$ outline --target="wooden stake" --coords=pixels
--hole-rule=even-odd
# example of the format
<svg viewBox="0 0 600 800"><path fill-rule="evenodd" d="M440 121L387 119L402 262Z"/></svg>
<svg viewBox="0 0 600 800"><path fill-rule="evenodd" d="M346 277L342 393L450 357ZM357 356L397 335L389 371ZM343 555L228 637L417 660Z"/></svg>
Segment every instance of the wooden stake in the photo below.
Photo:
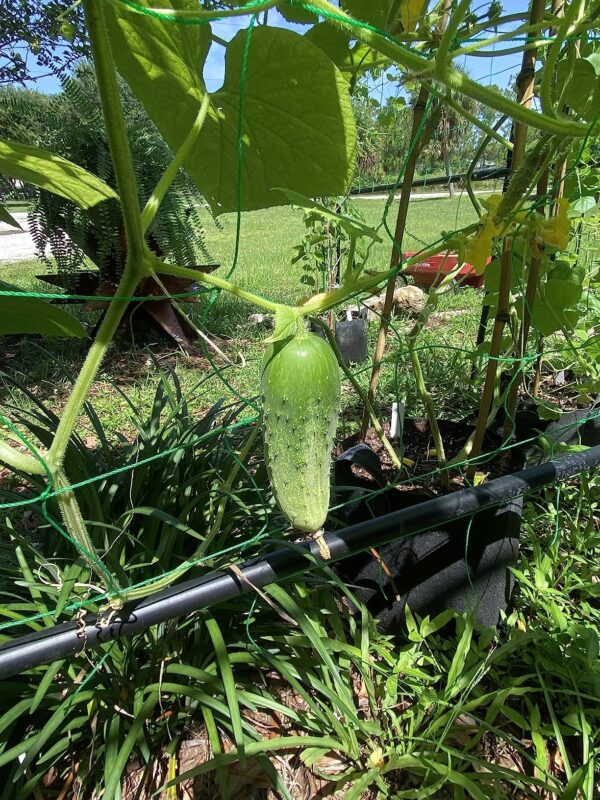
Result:
<svg viewBox="0 0 600 800"><path fill-rule="evenodd" d="M505 325L510 321L510 297L512 270L511 255L512 241L508 236L504 241L500 267L500 279L498 309L495 318L485 379L470 457L475 458L481 453L489 413L492 405L498 370L498 364ZM537 47L526 48L523 54L521 70L517 79L517 98L520 104L530 107L534 95L535 71ZM512 154L509 153L511 176L524 164L527 136L527 126L517 122L514 126L514 140ZM545 0L532 0L530 15L530 23L535 24L543 19L545 8ZM476 467L471 467L468 474L473 474Z"/></svg>

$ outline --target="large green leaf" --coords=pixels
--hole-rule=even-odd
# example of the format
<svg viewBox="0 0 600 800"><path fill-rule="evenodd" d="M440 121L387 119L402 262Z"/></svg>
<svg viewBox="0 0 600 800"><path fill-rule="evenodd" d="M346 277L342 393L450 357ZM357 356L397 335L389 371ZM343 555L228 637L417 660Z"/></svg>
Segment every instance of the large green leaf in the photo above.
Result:
<svg viewBox="0 0 600 800"><path fill-rule="evenodd" d="M313 24L317 18L315 14L300 7L295 7L289 4L284 3L284 4L278 7L280 14L288 21L297 24Z"/></svg>
<svg viewBox="0 0 600 800"><path fill-rule="evenodd" d="M343 0L341 6L350 14L357 19L367 23L380 29L386 30L391 8L393 4L393 0Z"/></svg>
<svg viewBox="0 0 600 800"><path fill-rule="evenodd" d="M0 205L0 221L13 227L20 229L22 228L18 221L12 216L8 210L4 205Z"/></svg>
<svg viewBox="0 0 600 800"><path fill-rule="evenodd" d="M305 35L311 42L322 49L342 72L349 78L353 73L368 69L377 61L381 61L381 55L368 47L359 42L350 47L350 35L326 22L322 22L313 26Z"/></svg>
<svg viewBox="0 0 600 800"><path fill-rule="evenodd" d="M242 156L240 207L246 211L281 204L284 199L271 188L282 185L310 196L342 195L351 183L355 158L356 130L346 81L328 57L304 37L288 30L258 25L252 33L245 79L241 87L243 54L247 38L247 31L240 31L227 46L223 89L213 95L210 109L201 134L184 166L217 214L238 208L238 126L240 92L243 87ZM205 55L205 26L181 26L134 14L119 4L107 4L111 37L116 64L173 150L178 149L196 117L203 94L202 71ZM170 4L161 0L162 8ZM194 1L186 0L186 8Z"/></svg>
<svg viewBox="0 0 600 800"><path fill-rule="evenodd" d="M38 298L14 296L0 296L0 336L10 334L39 334L47 336L58 336L83 337L87 335L82 325L70 314ZM0 291L17 290L11 285L0 281Z"/></svg>
<svg viewBox="0 0 600 800"><path fill-rule="evenodd" d="M80 207L86 209L104 200L117 197L116 193L100 179L78 166L67 160L41 149L6 140L0 138L0 174L37 186L73 201Z"/></svg>
<svg viewBox="0 0 600 800"><path fill-rule="evenodd" d="M548 274L545 282L538 291L533 309L532 321L534 326L542 334L547 336L563 327L572 328L577 322L580 316L580 312L576 307L583 293L582 282L585 276L585 270L561 259L556 262L554 267Z"/></svg>
<svg viewBox="0 0 600 800"><path fill-rule="evenodd" d="M557 86L561 88L567 82L567 88L564 95L565 103L584 119L592 121L600 110L600 76L596 74L595 64L588 59L577 58L571 66L567 60L559 62L556 73Z"/></svg>

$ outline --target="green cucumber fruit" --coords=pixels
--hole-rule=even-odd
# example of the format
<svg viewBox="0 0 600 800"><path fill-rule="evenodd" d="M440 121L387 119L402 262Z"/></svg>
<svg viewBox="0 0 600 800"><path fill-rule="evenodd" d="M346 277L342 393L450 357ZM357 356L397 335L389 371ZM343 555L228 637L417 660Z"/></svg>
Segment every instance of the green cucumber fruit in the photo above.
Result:
<svg viewBox="0 0 600 800"><path fill-rule="evenodd" d="M315 334L305 332L269 345L263 360L261 383L263 402L263 422L266 452L266 463L275 498L281 510L295 528L308 532L315 532L323 526L329 508L331 455L340 409L341 386L339 368L335 355L327 342Z"/></svg>

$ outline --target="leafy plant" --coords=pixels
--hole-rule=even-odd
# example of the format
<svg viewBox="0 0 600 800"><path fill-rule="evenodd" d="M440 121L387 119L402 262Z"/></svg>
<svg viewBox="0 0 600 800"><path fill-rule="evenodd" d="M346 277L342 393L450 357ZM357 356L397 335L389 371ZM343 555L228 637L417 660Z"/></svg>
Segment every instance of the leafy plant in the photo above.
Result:
<svg viewBox="0 0 600 800"><path fill-rule="evenodd" d="M491 138L512 149L512 175L503 197L490 198L476 225L435 242L405 264L452 249L482 272L493 255L499 259L498 299L476 432L461 455L479 456L487 423L497 405L498 364L506 358L522 361L531 326L524 310L518 331L512 294L513 250L519 252L532 319L557 300L580 303L582 281L561 263L570 238L569 203L558 196L564 167L599 129L595 61L587 56L596 9L591 4L567 6L562 19L535 13L508 32L496 4L478 15L467 2L427 8L421 3L312 0L311 4L266 0L242 6L178 0L163 3L84 0L83 5L114 176L126 254L114 300L102 322L59 420L37 409L15 417L42 445L23 452L23 432L15 426L0 448L1 458L36 488L54 526L63 528L70 540L47 537L43 550L26 541L8 518L14 560L5 570L18 588L7 588L6 621L34 628L75 612L93 591L92 607L108 596L114 606L165 585L202 562L219 563L228 545L238 554L259 541L270 518L246 468L254 440L235 441L232 409L225 412L226 431L210 431L218 409L193 422L181 396L162 381L149 429L143 429L120 472L113 472L112 446L90 414L108 464L90 465L76 432L93 382L123 316L124 304L146 280L197 279L276 314L276 345L312 317L388 283L391 291L402 262L401 241L407 216L399 214L389 269L376 272L354 255L358 238L378 239L380 233L309 198L344 195L353 180L356 133L349 92L357 75L373 66L394 67L421 84L419 98L435 89L462 116L483 131L483 151ZM118 795L123 769L134 750L149 764L158 745L165 696L180 726L193 710L202 714L215 757L175 781L216 770L225 786L225 766L246 755L264 758L269 751L301 748L304 763L323 772L322 758L332 754L341 770L329 779L352 799L368 791L409 798L446 791L478 800L506 785L524 794L592 792L596 743L581 701L596 696L595 635L560 620L560 604L551 606L561 631L551 637L517 615L506 621L506 638L494 641L493 632L474 632L469 620L460 620L449 646L438 633L451 617L409 621L409 643L399 648L377 635L363 609L358 618L331 596L331 573L324 589L272 587L269 600L284 614L285 628L257 612L253 650L234 628L230 640L217 617L170 626L103 651L104 662L84 676L72 662L39 671L39 686L24 680L11 689L0 725L8 732L0 760L8 765L23 797L55 766L61 781L74 772L67 759L90 727L102 759L77 762L90 787L101 785L108 800ZM263 208L290 200L320 221L333 221L349 236L345 268L338 285L290 307L259 296L217 274L200 274L153 248L147 235L182 168L217 213ZM545 59L537 86L541 112L511 98L464 75L453 63L476 48L491 23L495 29L488 46L516 36ZM174 155L149 193L140 193L116 68L145 109ZM4 144L3 172L73 195L73 173L110 204L105 183L42 151ZM295 726L293 735L259 740L245 715L261 705L285 715ZM432 421L437 455L442 464L445 454L415 345L427 315L409 332L408 345L420 397ZM256 685L266 665L287 681L303 702L293 709ZM281 6L292 17L315 20L305 34L256 24L258 12ZM226 80L219 92L208 94L202 74L212 45L225 46ZM511 747L524 767L519 773L479 753L487 737ZM212 35L211 20L252 13L250 25L227 43ZM506 142L489 121L468 111L473 102L514 121L514 142ZM532 213L527 199L548 176L553 187L547 215ZM549 699L541 668L564 655L565 666L550 671L565 705ZM578 766L566 742L557 707L569 732L580 731L582 757ZM548 731L556 738L564 769L551 768L546 755ZM536 554L535 586L557 570ZM188 646L181 633L196 647L190 662L176 658ZM573 85L574 73L590 76L591 89ZM226 752L218 731L228 731L236 748ZM426 132L415 113L412 140ZM540 133L527 149L527 128ZM565 107L567 89L574 92L574 106ZM535 91L535 75L528 69L530 94ZM22 160L36 164L24 177ZM576 679L567 691L562 683L567 675ZM23 503L21 490L9 498ZM435 308L435 292L425 314Z"/></svg>
<svg viewBox="0 0 600 800"><path fill-rule="evenodd" d="M113 291L123 270L126 256L122 212L117 202L104 203L93 212L82 212L74 203L42 190L29 213L29 223L40 258L51 271L55 265L62 277L76 281L76 271L90 262L98 269L100 294ZM103 130L101 109L93 68L84 62L73 76L64 81L62 91L52 99L46 121L45 146L101 176L108 185L114 187L116 183L107 141ZM146 234L146 239L154 253L189 266L213 261L204 243L204 226L200 215L206 206L201 196L184 173L179 172ZM145 204L171 159L170 152L138 102L123 81L120 87L140 202Z"/></svg>

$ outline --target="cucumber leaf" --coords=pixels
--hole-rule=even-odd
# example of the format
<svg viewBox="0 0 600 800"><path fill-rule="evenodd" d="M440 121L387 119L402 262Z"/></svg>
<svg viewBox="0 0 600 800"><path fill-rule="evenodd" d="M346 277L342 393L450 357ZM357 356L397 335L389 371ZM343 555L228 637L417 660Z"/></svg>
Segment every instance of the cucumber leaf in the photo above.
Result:
<svg viewBox="0 0 600 800"><path fill-rule="evenodd" d="M272 336L267 339L265 343L272 343L286 339L296 334L300 320L300 316L296 310L290 307L282 306L277 309L275 316L275 327Z"/></svg>
<svg viewBox="0 0 600 800"><path fill-rule="evenodd" d="M275 191L282 192L286 196L291 204L298 206L312 212L319 218L324 221L328 220L337 223L348 235L357 237L364 236L372 239L377 242L381 242L381 239L375 230L360 221L349 216L334 212L329 209L325 206L297 192L287 189L279 188Z"/></svg>
<svg viewBox="0 0 600 800"><path fill-rule="evenodd" d="M289 22L297 24L313 24L316 19L316 15L312 12L298 6L295 6L285 3L278 8L279 13Z"/></svg>
<svg viewBox="0 0 600 800"><path fill-rule="evenodd" d="M567 60L561 61L557 64L556 76L557 87L562 87L567 81L567 88L564 96L566 104L584 119L589 121L593 120L600 110L600 76L597 76L595 66L589 59L577 58L571 67Z"/></svg>
<svg viewBox="0 0 600 800"><path fill-rule="evenodd" d="M394 0L342 0L342 8L355 18L379 29L386 30L390 13ZM403 4L409 1L403 0Z"/></svg>
<svg viewBox="0 0 600 800"><path fill-rule="evenodd" d="M31 184L66 198L85 210L104 200L117 197L116 193L104 181L71 162L42 149L6 140L0 138L0 174Z"/></svg>
<svg viewBox="0 0 600 800"><path fill-rule="evenodd" d="M0 296L0 336L10 334L38 334L49 336L85 337L87 334L80 322L67 312L41 299L25 296L21 296ZM0 291L19 291L16 287L0 281Z"/></svg>
<svg viewBox="0 0 600 800"><path fill-rule="evenodd" d="M326 22L315 24L305 35L304 37L323 50L346 77L350 79L354 73L368 69L377 61L381 61L382 56L378 53L360 42L350 46L350 35Z"/></svg>
<svg viewBox="0 0 600 800"><path fill-rule="evenodd" d="M202 131L183 166L217 214L238 209L238 183L240 209L249 210L283 204L283 198L271 191L274 186L288 186L307 195L325 196L343 194L352 181L356 147L356 129L346 80L322 50L294 31L260 25L252 30L245 76L242 67L248 32L242 30L226 45L224 86L212 96L210 108ZM121 4L106 4L113 53L118 68L174 152L179 148L197 115L204 92L202 71L210 36L207 26L182 26L132 13ZM161 7L199 7L193 0L161 0ZM241 130L242 167L238 182L238 129L240 105L242 109Z"/></svg>

